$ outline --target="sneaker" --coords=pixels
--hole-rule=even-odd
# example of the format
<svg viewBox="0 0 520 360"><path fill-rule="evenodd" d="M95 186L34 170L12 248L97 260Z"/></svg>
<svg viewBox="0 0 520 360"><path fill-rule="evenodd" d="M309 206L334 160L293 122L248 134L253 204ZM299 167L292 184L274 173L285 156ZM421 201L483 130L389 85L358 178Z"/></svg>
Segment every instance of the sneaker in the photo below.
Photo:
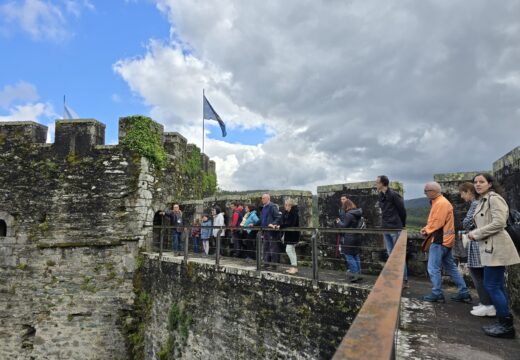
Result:
<svg viewBox="0 0 520 360"><path fill-rule="evenodd" d="M451 300L456 302L471 303L472 301L471 295L469 293L461 294L460 293L450 298Z"/></svg>
<svg viewBox="0 0 520 360"><path fill-rule="evenodd" d="M485 306L481 303L477 304L479 305L473 306L473 310L475 310L483 306Z"/></svg>
<svg viewBox="0 0 520 360"><path fill-rule="evenodd" d="M357 275L353 275L350 280L350 283L355 283L363 281L363 278L361 276Z"/></svg>
<svg viewBox="0 0 520 360"><path fill-rule="evenodd" d="M470 313L475 316L483 317L485 316L492 317L496 316L496 310L494 306L492 305L487 306L483 305L481 307L473 310Z"/></svg>
<svg viewBox="0 0 520 360"><path fill-rule="evenodd" d="M430 302L438 302L445 303L445 299L443 294L438 295L430 294L429 294L422 297L422 300Z"/></svg>
<svg viewBox="0 0 520 360"><path fill-rule="evenodd" d="M290 267L290 268L286 270L286 274L287 273L291 275L294 275L298 273L298 269L295 267Z"/></svg>

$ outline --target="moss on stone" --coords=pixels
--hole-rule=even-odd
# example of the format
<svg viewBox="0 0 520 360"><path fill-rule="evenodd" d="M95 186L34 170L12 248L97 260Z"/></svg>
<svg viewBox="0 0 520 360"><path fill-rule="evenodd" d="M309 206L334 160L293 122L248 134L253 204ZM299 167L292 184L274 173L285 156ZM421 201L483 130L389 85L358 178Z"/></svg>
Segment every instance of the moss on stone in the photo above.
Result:
<svg viewBox="0 0 520 360"><path fill-rule="evenodd" d="M119 240L114 242L101 243L97 242L75 242L53 243L40 243L36 246L40 249L57 248L67 248L84 247L99 248L119 246L122 244Z"/></svg>
<svg viewBox="0 0 520 360"><path fill-rule="evenodd" d="M166 166L166 154L162 145L161 130L159 126L151 118L139 115L124 118L127 120L131 120L127 122L128 126L126 130L126 134L120 143L126 146L140 155L149 159L156 167L160 168Z"/></svg>
<svg viewBox="0 0 520 360"><path fill-rule="evenodd" d="M144 343L146 324L149 320L152 306L152 299L148 293L143 289L142 274L144 266L144 256L140 253L136 259L136 270L134 274L133 285L133 289L135 296L134 309L131 314L127 314L123 315L123 333L127 336L128 346L129 358L133 360L142 360L145 358L144 347Z"/></svg>
<svg viewBox="0 0 520 360"><path fill-rule="evenodd" d="M94 293L96 292L96 288L94 284L92 282L91 284L92 278L88 276L85 276L82 284L80 287L82 290Z"/></svg>
<svg viewBox="0 0 520 360"><path fill-rule="evenodd" d="M158 354L159 359L164 360L173 360L182 357L182 353L186 345L189 334L189 329L192 322L192 316L187 312L183 302L171 304L168 316L168 323L167 327L168 333L168 337L166 343L162 346L160 351Z"/></svg>
<svg viewBox="0 0 520 360"><path fill-rule="evenodd" d="M70 151L66 157L66 161L71 165L74 165L78 163L79 161L79 160L75 152L73 151Z"/></svg>
<svg viewBox="0 0 520 360"><path fill-rule="evenodd" d="M29 270L29 268L27 264L25 263L20 263L15 267L20 270L25 271Z"/></svg>
<svg viewBox="0 0 520 360"><path fill-rule="evenodd" d="M52 267L56 265L56 262L52 260L47 260L46 263L47 266Z"/></svg>

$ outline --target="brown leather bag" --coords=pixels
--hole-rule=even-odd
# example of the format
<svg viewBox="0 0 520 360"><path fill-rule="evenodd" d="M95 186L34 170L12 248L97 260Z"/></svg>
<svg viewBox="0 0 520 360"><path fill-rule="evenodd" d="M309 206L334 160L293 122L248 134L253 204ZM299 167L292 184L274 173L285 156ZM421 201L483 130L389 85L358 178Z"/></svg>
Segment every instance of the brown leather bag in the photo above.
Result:
<svg viewBox="0 0 520 360"><path fill-rule="evenodd" d="M423 252L428 252L430 247L433 242L434 238L433 233L429 235L428 236L427 238L423 240L422 245Z"/></svg>

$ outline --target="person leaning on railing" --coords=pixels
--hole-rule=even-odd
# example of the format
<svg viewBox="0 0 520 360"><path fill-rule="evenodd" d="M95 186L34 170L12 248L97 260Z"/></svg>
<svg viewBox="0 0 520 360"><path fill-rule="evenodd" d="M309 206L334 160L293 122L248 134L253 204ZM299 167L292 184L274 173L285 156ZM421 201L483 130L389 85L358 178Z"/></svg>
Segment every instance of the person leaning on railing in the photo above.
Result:
<svg viewBox="0 0 520 360"><path fill-rule="evenodd" d="M212 220L212 224L214 227L223 226L225 225L224 214L219 206L214 206L212 209L212 214L213 218ZM212 232L212 235L216 242L216 239L219 233L220 229L216 228L214 228ZM222 230L220 236L223 237L224 235L224 230Z"/></svg>
<svg viewBox="0 0 520 360"><path fill-rule="evenodd" d="M286 252L290 260L291 267L286 271L289 274L293 275L298 273L297 261L297 257L295 249L295 244L299 243L300 231L285 231L283 237L284 235L284 242L286 246ZM298 206L294 204L294 199L289 198L284 201L285 212L283 214L281 223L280 228L290 228L299 227L299 213Z"/></svg>
<svg viewBox="0 0 520 360"><path fill-rule="evenodd" d="M161 211L159 215L163 215L168 218L171 226L175 226L172 230L172 249L174 256L176 252L181 252L183 247L181 239L183 230L181 227L176 227L177 226L183 226L183 219L182 212L178 203L173 203L171 211L167 210L166 212Z"/></svg>
<svg viewBox="0 0 520 360"><path fill-rule="evenodd" d="M497 185L494 178L489 174L483 173L475 176L473 180L476 191L480 196L479 202L475 211L474 220L476 228L467 235L471 240L478 241L479 245L481 263L484 267L484 285L487 290L496 309L497 323L481 327L486 335L494 337L515 338L515 329L513 325L513 318L508 305L508 296L505 289L505 267L520 263L520 257L511 238L505 229L509 211L507 203L500 194L501 190Z"/></svg>
<svg viewBox="0 0 520 360"><path fill-rule="evenodd" d="M245 237L244 244L246 255L246 259L256 259L256 237L258 232L257 230L245 229ZM244 228L256 226L260 226L260 219L258 216L255 206L251 204L247 204L245 208L246 208L246 214L241 225Z"/></svg>
<svg viewBox="0 0 520 360"><path fill-rule="evenodd" d="M266 193L262 195L262 201L263 207L261 215L261 226L275 229L279 228L281 217L281 215L277 205L271 202L269 194ZM280 249L279 232L265 231L263 233L264 240L263 244L264 258L264 262L268 263L270 262L275 263L279 263ZM266 264L266 268L269 266L275 269L276 265Z"/></svg>
<svg viewBox="0 0 520 360"><path fill-rule="evenodd" d="M202 244L204 251L205 256L209 255L209 240L211 236L212 231L210 227L212 223L207 214L203 214L202 216L201 231L200 235L201 237Z"/></svg>

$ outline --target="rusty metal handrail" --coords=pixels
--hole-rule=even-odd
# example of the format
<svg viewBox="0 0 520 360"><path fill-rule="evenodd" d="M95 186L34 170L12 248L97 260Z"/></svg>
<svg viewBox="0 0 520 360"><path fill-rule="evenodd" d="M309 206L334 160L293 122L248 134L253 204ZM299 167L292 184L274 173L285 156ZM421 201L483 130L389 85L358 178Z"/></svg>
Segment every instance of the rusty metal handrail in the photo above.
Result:
<svg viewBox="0 0 520 360"><path fill-rule="evenodd" d="M354 359L389 360L395 358L395 334L398 324L406 254L407 232L403 229L393 250L363 306L356 317L333 357L333 360Z"/></svg>

